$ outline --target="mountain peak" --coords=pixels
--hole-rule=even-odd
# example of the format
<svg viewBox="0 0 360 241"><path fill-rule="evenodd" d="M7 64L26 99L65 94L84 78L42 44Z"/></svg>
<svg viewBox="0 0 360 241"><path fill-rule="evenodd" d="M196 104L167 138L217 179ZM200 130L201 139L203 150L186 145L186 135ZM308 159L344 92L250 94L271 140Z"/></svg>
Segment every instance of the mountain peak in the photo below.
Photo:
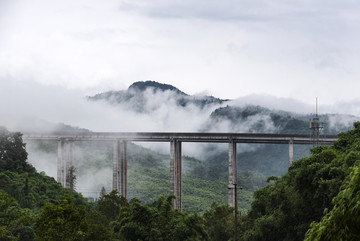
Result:
<svg viewBox="0 0 360 241"><path fill-rule="evenodd" d="M132 89L137 90L144 91L148 88L152 88L156 90L166 91L168 90L176 92L177 94L186 95L187 97L187 94L181 91L177 88L171 85L167 84L159 83L155 81L147 80L149 81L141 81L135 82L127 89L130 90Z"/></svg>

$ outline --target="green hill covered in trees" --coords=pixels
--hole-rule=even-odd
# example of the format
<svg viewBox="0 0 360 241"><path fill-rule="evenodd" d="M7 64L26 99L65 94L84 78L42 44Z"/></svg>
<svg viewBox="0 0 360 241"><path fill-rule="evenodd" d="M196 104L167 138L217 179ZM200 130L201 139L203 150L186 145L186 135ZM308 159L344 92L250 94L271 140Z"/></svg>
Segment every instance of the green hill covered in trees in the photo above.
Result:
<svg viewBox="0 0 360 241"><path fill-rule="evenodd" d="M339 140L332 146L319 146L311 149L311 156L303 158L293 163L286 174L279 178L274 183L256 191L254 197L249 214L242 220L249 227L242 231L242 240L303 240L307 231L307 240L358 240L360 232L358 228L359 220L351 218L348 214L360 212L359 206L343 206L347 203L355 203L359 198L358 188L354 189L353 184L359 177L360 155L359 149L360 137L360 123L356 122L353 129L339 135ZM321 221L319 224L313 224L312 229L308 231L311 223Z"/></svg>
<svg viewBox="0 0 360 241"><path fill-rule="evenodd" d="M172 197L161 197L148 204L143 204L136 199L128 201L114 193L103 193L95 203L90 203L76 192L63 188L52 179L38 172L26 162L27 154L20 133L12 133L2 128L0 134L0 236L2 240L231 240L234 234L234 210L226 205L213 204L202 213L185 213L172 209ZM339 135L339 140L332 146L320 146L312 148L310 156L299 159L290 166L287 173L278 178L273 177L270 184L255 191L254 198L249 212L238 215L237 233L239 240L316 240L357 240L360 236L358 227L360 223L358 216L360 212L358 181L360 177L360 123L356 122L352 130Z"/></svg>

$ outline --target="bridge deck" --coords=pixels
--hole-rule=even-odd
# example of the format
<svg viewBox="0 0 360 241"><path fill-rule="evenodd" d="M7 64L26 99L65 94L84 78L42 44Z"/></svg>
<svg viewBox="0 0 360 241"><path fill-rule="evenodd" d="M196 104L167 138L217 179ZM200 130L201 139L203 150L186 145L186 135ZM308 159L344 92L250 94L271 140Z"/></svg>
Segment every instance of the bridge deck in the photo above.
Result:
<svg viewBox="0 0 360 241"><path fill-rule="evenodd" d="M311 144L311 140L310 135L281 134L239 133L210 133L178 132L94 132L87 134L81 134L73 135L67 134L61 135L49 135L45 134L41 135L33 134L24 135L23 140L58 140L62 138L77 141L96 141L98 140L103 141L119 139L137 142L169 142L175 139L182 142L203 142L226 143L232 141L236 143L257 143L280 144L288 144L291 139L294 144ZM338 139L337 135L325 135L320 138L319 143L324 144L331 144Z"/></svg>

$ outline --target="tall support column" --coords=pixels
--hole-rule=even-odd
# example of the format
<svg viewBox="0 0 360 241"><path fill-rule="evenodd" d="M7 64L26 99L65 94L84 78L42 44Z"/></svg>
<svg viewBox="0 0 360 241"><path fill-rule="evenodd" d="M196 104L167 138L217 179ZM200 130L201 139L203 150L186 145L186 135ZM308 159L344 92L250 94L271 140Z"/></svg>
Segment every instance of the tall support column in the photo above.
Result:
<svg viewBox="0 0 360 241"><path fill-rule="evenodd" d="M64 188L65 186L65 181L64 158L64 154L63 150L64 148L65 142L64 138L60 138L58 141L58 151L57 156L58 154L57 161L57 180Z"/></svg>
<svg viewBox="0 0 360 241"><path fill-rule="evenodd" d="M171 140L170 145L170 194L175 195L176 199L174 201L174 208L178 210L182 210L182 164L181 155L182 157L181 148L181 142L176 140Z"/></svg>
<svg viewBox="0 0 360 241"><path fill-rule="evenodd" d="M294 158L294 144L293 139L290 139L289 144L289 165L292 165Z"/></svg>
<svg viewBox="0 0 360 241"><path fill-rule="evenodd" d="M115 141L114 139L113 150L113 190L117 190L119 194L127 198L127 142L123 140L116 139Z"/></svg>
<svg viewBox="0 0 360 241"><path fill-rule="evenodd" d="M71 181L72 183L71 177L73 173L71 175L71 169L73 165L73 141L68 139L62 138L61 137L58 141L58 149L57 170L57 181L64 187L68 188L72 188Z"/></svg>
<svg viewBox="0 0 360 241"><path fill-rule="evenodd" d="M232 207L235 207L235 203L236 197L235 198L236 193L237 175L236 153L237 153L236 143L235 142L231 140L229 144L229 150L228 154L229 158L228 163L228 205Z"/></svg>
<svg viewBox="0 0 360 241"><path fill-rule="evenodd" d="M67 188L74 189L75 182L74 178L75 172L74 174L73 159L73 141L71 140L66 140L65 145L66 148L65 149L66 155L65 153L66 158L65 163L65 181L66 179L65 186Z"/></svg>

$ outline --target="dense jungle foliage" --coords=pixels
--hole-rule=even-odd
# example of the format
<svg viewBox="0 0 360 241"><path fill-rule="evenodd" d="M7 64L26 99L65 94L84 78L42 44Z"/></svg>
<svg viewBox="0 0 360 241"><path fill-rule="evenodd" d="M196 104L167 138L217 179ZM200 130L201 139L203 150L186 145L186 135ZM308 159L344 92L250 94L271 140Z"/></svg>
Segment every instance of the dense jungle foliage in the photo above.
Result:
<svg viewBox="0 0 360 241"><path fill-rule="evenodd" d="M303 158L293 163L286 174L279 178L272 184L260 189L255 192L251 209L245 219L248 228L242 233L242 240L303 240L307 231L307 240L358 240L359 232L357 228L360 223L358 217L352 219L348 214L360 212L359 205L350 206L345 204L355 203L359 198L358 188L354 188L354 182L359 179L360 156L360 123L356 122L353 129L339 135L339 140L332 146L319 146L312 149L310 157ZM347 233L347 238L338 239L340 233ZM322 220L319 224L313 223ZM308 231L311 223L311 230Z"/></svg>
<svg viewBox="0 0 360 241"><path fill-rule="evenodd" d="M234 209L225 205L212 204L202 213L180 212L172 208L172 196L166 198L161 196L152 203L144 204L135 199L128 201L114 191L107 194L104 190L96 202L90 203L76 192L63 188L54 179L36 171L27 161L27 153L20 133L12 133L1 127L0 134L0 240L234 240ZM254 192L254 200L248 213L239 213L237 223L238 240L358 240L360 236L359 226L360 222L359 218L360 208L359 204L360 158L360 123L354 123L354 129L339 135L339 140L332 146L318 146L311 149L311 155L294 162L285 175L269 178L270 184Z"/></svg>

